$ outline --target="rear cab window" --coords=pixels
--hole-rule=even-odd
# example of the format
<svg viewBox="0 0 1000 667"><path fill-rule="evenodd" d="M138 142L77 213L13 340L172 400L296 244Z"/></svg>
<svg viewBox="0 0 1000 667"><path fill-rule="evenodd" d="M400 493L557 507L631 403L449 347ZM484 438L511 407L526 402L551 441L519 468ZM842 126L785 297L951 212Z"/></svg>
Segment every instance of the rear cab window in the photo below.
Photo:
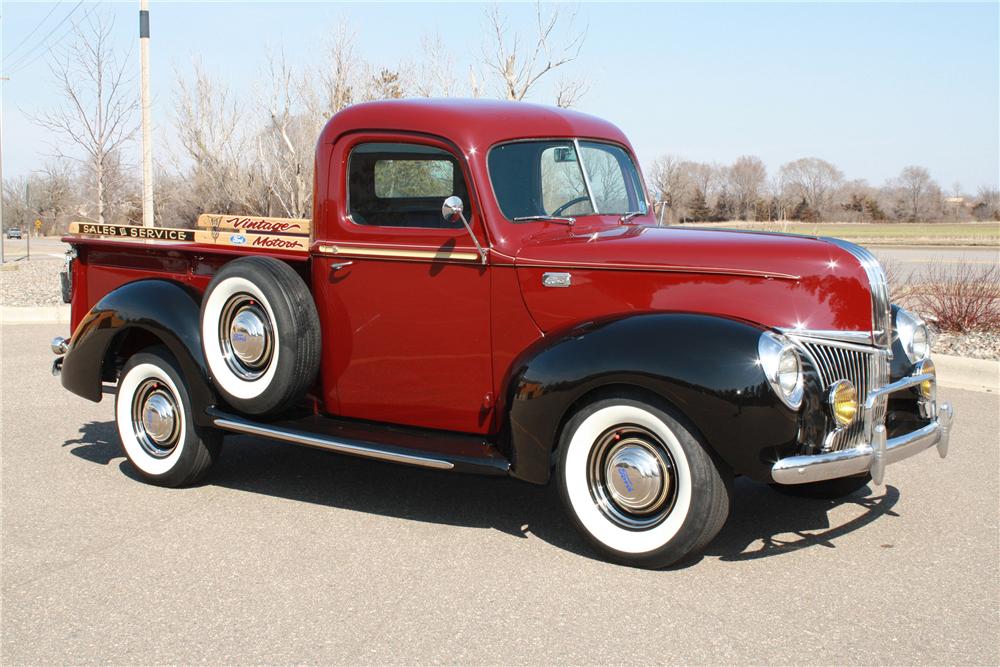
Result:
<svg viewBox="0 0 1000 667"><path fill-rule="evenodd" d="M421 144L372 142L357 145L350 153L348 172L348 213L353 223L368 226L454 229L462 226L461 221L449 222L442 217L441 208L444 199L453 195L459 196L469 206L468 190L459 163L453 155L442 149Z"/></svg>

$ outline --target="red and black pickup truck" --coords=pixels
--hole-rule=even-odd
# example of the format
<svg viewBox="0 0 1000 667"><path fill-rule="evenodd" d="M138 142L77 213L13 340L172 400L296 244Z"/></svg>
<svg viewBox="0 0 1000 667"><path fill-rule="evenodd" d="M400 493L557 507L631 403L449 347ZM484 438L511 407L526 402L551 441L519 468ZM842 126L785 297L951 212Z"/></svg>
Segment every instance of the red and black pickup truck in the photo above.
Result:
<svg viewBox="0 0 1000 667"><path fill-rule="evenodd" d="M114 392L116 422L125 453L143 479L168 487L194 483L210 470L226 433L251 434L352 455L435 469L509 476L539 485L555 479L570 520L604 557L634 565L659 568L704 548L729 515L733 475L745 475L799 495L839 496L882 481L886 465L934 446L945 455L953 409L938 401L927 330L921 319L891 304L885 273L869 251L841 240L790 235L657 227L631 144L617 127L589 115L527 104L477 101L391 101L352 106L330 120L317 143L312 221L207 215L193 231L77 223L69 237L73 337L52 342L65 388L92 401Z"/></svg>

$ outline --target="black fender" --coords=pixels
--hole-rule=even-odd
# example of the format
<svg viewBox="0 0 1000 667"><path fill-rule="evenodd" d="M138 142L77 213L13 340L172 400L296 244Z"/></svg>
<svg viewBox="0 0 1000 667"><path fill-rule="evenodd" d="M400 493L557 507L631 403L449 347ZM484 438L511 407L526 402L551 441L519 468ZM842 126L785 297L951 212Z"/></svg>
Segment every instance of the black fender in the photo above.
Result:
<svg viewBox="0 0 1000 667"><path fill-rule="evenodd" d="M524 352L512 367L506 395L509 419L506 428L512 476L534 483L545 483L549 478L553 451L562 425L575 410L602 389L626 387L652 394L670 403L689 420L719 457L737 472L769 482L771 464L796 444L799 414L785 406L773 391L758 364L758 340L764 328L743 321L699 314L677 313L645 313L583 324L556 336L546 337Z"/></svg>
<svg viewBox="0 0 1000 667"><path fill-rule="evenodd" d="M216 403L216 396L211 386L200 340L200 307L194 295L178 283L155 279L145 279L126 284L108 293L87 314L76 329L62 365L61 380L64 387L75 394L96 402L102 399L102 382L114 380L114 356L127 336L136 335L138 340L164 345L178 362L187 385L196 421L205 424L210 423L204 409Z"/></svg>

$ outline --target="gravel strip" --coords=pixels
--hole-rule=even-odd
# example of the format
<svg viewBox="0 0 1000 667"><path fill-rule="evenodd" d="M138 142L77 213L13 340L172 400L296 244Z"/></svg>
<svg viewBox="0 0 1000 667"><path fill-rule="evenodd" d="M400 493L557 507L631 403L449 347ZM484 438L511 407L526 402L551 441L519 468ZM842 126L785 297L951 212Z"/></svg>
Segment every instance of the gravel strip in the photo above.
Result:
<svg viewBox="0 0 1000 667"><path fill-rule="evenodd" d="M1000 332L968 332L963 334L947 333L937 333L932 340L932 352L970 358L992 360L1000 360Z"/></svg>
<svg viewBox="0 0 1000 667"><path fill-rule="evenodd" d="M10 306L62 305L59 275L63 265L60 260L38 260L9 262L0 269L0 297L3 305ZM937 333L932 344L933 351L944 354L980 359L1000 360L1000 332L972 332L964 334Z"/></svg>
<svg viewBox="0 0 1000 667"><path fill-rule="evenodd" d="M14 261L6 263L0 268L0 302L6 306L28 306L61 305L62 301L59 274L64 264L56 259L39 259Z"/></svg>

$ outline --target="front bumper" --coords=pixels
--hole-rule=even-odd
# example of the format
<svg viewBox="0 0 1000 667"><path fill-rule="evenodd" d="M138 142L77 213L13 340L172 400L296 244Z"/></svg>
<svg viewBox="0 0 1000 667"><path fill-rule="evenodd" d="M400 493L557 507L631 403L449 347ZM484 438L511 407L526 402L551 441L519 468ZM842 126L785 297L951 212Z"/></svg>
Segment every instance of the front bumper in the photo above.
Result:
<svg viewBox="0 0 1000 667"><path fill-rule="evenodd" d="M885 424L872 424L873 407L879 398L917 385L926 380L935 381L933 372L908 377L869 393L866 399L863 412L868 428L867 443L848 449L817 454L792 456L778 460L772 467L772 477L775 483L788 485L815 482L870 473L875 484L883 483L885 466L910 457L935 445L941 457L946 457L954 410L948 403L932 406L933 418L929 424L912 432L888 440Z"/></svg>

